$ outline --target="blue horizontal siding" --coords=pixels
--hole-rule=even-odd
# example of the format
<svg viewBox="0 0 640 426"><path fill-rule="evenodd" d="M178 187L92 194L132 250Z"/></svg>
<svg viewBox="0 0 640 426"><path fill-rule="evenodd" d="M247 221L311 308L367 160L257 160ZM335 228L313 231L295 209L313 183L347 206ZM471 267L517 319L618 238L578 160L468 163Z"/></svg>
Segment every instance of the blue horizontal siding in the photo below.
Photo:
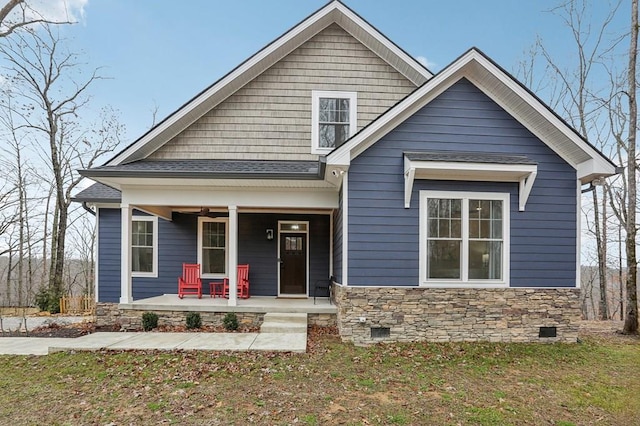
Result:
<svg viewBox="0 0 640 426"><path fill-rule="evenodd" d="M115 303L119 302L120 295L121 263L121 213L120 209L113 209L99 208L98 213L98 301Z"/></svg>
<svg viewBox="0 0 640 426"><path fill-rule="evenodd" d="M132 278L132 293L134 300L166 294L177 294L178 278L182 273L183 263L197 263L197 215L173 213L171 222L158 217L158 278L136 277ZM203 291L208 292L208 287L204 286Z"/></svg>
<svg viewBox="0 0 640 426"><path fill-rule="evenodd" d="M464 78L405 121L351 162L349 173L349 202L348 206L349 236L349 285L417 285L419 271L419 190L486 192L508 192L511 198L510 285L514 287L575 287L576 255L576 174L574 169L494 102ZM514 183L442 181L415 180L410 209L404 209L403 151L425 151L426 150L489 152L525 155L538 163L538 174L524 212L518 211L518 185Z"/></svg>
<svg viewBox="0 0 640 426"><path fill-rule="evenodd" d="M309 221L309 249L310 253L309 280L311 287L318 280L326 281L329 274L330 219L328 215L245 214L240 214L238 218L238 264L248 263L250 267L250 295L277 296L277 238L278 220L292 220ZM172 222L158 218L158 278L138 277L132 278L132 295L135 300L166 294L177 294L177 281L182 272L182 263L197 263L197 215L173 213ZM99 209L99 260L98 264L99 282L99 302L118 302L120 297L121 261L121 209ZM274 229L274 240L267 241L265 229ZM203 292L208 295L210 279L203 279Z"/></svg>

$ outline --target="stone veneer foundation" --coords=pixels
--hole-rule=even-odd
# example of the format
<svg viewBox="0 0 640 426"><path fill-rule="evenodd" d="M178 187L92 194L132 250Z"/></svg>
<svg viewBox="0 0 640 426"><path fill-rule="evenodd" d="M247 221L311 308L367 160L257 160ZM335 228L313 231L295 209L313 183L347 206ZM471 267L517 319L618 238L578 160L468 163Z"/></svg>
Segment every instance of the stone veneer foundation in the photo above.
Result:
<svg viewBox="0 0 640 426"><path fill-rule="evenodd" d="M96 327L118 325L123 330L134 330L142 328L141 320L144 312L155 312L159 318L158 324L163 325L174 326L185 325L186 321L186 315L192 311L184 310L158 310L126 309L120 308L117 303L97 303L96 308ZM262 324L264 313L242 312L235 312L241 326L256 327ZM310 313L308 316L308 324L322 326L336 326L336 315L323 313ZM201 316L202 324L208 326L223 326L223 319L228 312L209 312L198 310Z"/></svg>
<svg viewBox="0 0 640 426"><path fill-rule="evenodd" d="M338 328L343 341L350 341L358 345L363 345L384 342L434 341L438 342L459 341L524 342L576 342L580 317L579 289L509 288L479 289L475 288L366 287L334 285L335 302L338 307ZM539 337L540 327L556 327L556 337Z"/></svg>

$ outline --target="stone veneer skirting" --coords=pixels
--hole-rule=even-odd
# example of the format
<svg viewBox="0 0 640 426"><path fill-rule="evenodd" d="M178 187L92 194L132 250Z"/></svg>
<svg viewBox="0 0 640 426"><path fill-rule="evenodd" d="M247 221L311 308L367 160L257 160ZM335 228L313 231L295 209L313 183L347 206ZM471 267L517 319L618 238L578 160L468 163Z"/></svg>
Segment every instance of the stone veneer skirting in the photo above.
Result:
<svg viewBox="0 0 640 426"><path fill-rule="evenodd" d="M182 326L186 324L186 315L192 311L184 310L160 310L138 309L121 309L117 303L97 303L96 308L96 327L117 325L123 330L134 330L142 328L142 316L144 312L155 312L159 318L158 324L169 326ZM261 325L264 317L264 313L247 312L235 312L241 326L253 327L257 327ZM322 326L336 326L336 315L323 313L308 313L308 324ZM199 311L204 326L222 326L224 317L229 312L207 312Z"/></svg>
<svg viewBox="0 0 640 426"><path fill-rule="evenodd" d="M335 285L335 300L338 307L338 327L342 339L360 345L385 342L433 341L550 342L577 342L578 322L581 317L579 298L580 290L575 288L560 289L528 288L450 288L394 287L363 287ZM556 327L557 337L539 337L540 327Z"/></svg>

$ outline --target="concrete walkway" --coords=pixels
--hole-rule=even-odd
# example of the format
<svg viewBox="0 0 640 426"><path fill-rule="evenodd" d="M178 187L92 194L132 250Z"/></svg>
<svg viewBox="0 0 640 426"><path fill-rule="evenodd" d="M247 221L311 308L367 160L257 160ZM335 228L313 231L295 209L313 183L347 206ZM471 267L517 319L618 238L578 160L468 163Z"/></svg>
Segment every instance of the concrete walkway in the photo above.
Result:
<svg viewBox="0 0 640 426"><path fill-rule="evenodd" d="M0 338L0 354L15 355L46 355L53 352L66 351L130 350L193 350L216 351L270 351L293 352L306 352L307 334L303 333L170 333L140 332L99 332L76 338L1 337Z"/></svg>

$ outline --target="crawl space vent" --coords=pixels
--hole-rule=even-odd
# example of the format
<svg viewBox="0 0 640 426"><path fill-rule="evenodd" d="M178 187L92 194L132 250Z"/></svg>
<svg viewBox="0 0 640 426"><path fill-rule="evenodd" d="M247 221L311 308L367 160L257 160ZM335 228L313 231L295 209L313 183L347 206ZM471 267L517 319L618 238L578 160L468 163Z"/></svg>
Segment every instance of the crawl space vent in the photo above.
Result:
<svg viewBox="0 0 640 426"><path fill-rule="evenodd" d="M539 332L539 337L543 338L556 337L557 335L557 331L555 326L551 327L540 327Z"/></svg>
<svg viewBox="0 0 640 426"><path fill-rule="evenodd" d="M379 327L375 328L371 328L371 337L374 338L385 338L390 337L390 328L386 327Z"/></svg>

